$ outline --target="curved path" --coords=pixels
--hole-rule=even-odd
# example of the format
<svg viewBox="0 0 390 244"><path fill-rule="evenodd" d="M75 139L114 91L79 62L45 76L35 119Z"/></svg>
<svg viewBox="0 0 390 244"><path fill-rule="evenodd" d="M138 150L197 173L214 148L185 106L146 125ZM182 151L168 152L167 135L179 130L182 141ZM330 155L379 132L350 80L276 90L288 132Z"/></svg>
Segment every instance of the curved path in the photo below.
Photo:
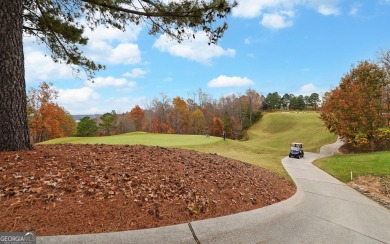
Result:
<svg viewBox="0 0 390 244"><path fill-rule="evenodd" d="M390 243L390 211L364 196L311 164L313 160L326 156L325 154L305 153L305 158L297 159L283 158L282 163L297 185L297 191L295 195L287 200L267 207L228 216L192 222L191 223L151 229L110 233L67 236L38 237L38 243ZM327 148L322 148L320 152L325 153ZM337 147L333 147L331 151L337 151Z"/></svg>

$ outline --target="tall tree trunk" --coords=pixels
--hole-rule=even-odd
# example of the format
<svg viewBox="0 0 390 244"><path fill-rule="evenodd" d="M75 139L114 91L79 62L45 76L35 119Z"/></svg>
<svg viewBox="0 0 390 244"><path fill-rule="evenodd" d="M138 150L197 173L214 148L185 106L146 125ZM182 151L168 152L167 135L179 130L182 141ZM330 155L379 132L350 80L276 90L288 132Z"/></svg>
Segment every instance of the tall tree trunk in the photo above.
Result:
<svg viewBox="0 0 390 244"><path fill-rule="evenodd" d="M23 40L23 32L22 28L23 22L23 0L0 0L0 151L14 151L31 149L29 138L26 107L26 93L24 71Z"/></svg>

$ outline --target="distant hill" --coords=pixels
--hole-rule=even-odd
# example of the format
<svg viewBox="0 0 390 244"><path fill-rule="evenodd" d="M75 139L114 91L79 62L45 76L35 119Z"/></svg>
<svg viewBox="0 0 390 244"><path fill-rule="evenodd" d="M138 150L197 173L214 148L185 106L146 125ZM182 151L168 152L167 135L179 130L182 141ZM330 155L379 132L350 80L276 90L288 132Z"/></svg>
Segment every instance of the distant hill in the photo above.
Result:
<svg viewBox="0 0 390 244"><path fill-rule="evenodd" d="M103 115L99 114L95 114L93 115L72 115L75 120L78 121L85 117L90 117L91 119L95 119L100 117Z"/></svg>

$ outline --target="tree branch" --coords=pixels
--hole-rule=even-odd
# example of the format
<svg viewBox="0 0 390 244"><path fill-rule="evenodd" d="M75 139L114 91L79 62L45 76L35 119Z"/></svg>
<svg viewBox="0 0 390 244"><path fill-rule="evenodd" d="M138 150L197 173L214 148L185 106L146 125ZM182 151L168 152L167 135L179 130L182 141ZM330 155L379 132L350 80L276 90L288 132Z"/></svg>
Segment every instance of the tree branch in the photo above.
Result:
<svg viewBox="0 0 390 244"><path fill-rule="evenodd" d="M49 28L53 34L53 35L57 42L61 47L66 54L67 57L71 59L72 55L70 55L67 49L61 41L59 37L57 36L56 31L52 30L48 20L47 21L45 13L42 9L40 5L37 0L37 6L42 15L42 16L46 23L47 24L47 28Z"/></svg>
<svg viewBox="0 0 390 244"><path fill-rule="evenodd" d="M28 26L22 25L24 26L22 26L24 30L35 31L39 31L39 29L30 27Z"/></svg>
<svg viewBox="0 0 390 244"><path fill-rule="evenodd" d="M143 12L129 9L118 6L113 5L102 2L100 2L96 0L81 0L81 1L92 4L107 8L109 9L127 13L141 16L150 17L198 17L195 15L190 15L194 12L187 12L183 14L184 13L170 12ZM156 7L155 4L151 3L151 2L146 0L142 0L142 1L152 5ZM202 11L206 9L201 9ZM158 10L161 11L161 9Z"/></svg>

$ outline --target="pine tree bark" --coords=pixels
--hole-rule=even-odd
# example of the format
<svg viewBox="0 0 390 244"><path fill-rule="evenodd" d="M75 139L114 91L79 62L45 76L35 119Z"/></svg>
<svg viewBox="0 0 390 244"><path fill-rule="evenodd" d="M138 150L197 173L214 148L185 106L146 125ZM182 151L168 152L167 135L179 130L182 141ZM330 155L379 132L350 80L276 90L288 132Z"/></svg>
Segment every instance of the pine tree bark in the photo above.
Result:
<svg viewBox="0 0 390 244"><path fill-rule="evenodd" d="M30 149L29 133L28 128L26 106L26 92L23 47L23 0L0 0L0 151L14 151Z"/></svg>

